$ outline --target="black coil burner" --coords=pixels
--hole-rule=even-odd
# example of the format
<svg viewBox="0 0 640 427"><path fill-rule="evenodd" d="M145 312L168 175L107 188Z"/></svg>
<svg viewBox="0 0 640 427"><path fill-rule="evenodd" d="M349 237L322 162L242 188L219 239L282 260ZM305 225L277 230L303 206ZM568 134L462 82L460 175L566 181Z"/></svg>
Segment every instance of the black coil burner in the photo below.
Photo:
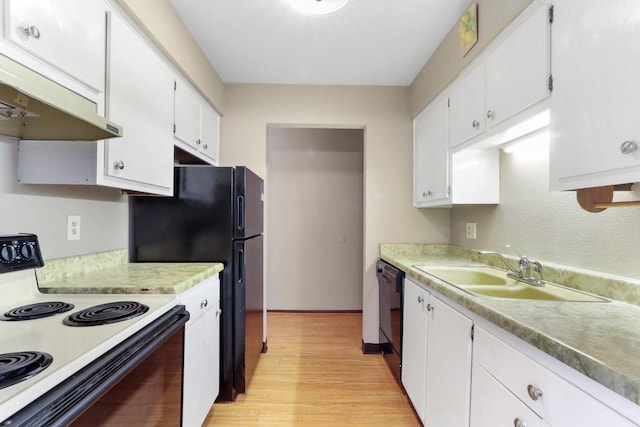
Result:
<svg viewBox="0 0 640 427"><path fill-rule="evenodd" d="M49 302L44 302L26 305L15 308L7 312L0 316L0 320L7 321L17 321L37 319L51 316L69 311L74 308L74 305L68 303L56 301Z"/></svg>
<svg viewBox="0 0 640 427"><path fill-rule="evenodd" d="M150 308L146 305L131 301L119 301L93 306L88 308L71 314L64 319L63 324L70 326L93 326L114 323L130 319L146 313Z"/></svg>
<svg viewBox="0 0 640 427"><path fill-rule="evenodd" d="M33 351L26 351L22 352L6 353L0 355L0 389L6 388L22 381L30 378L48 367L53 362L53 357L48 353Z"/></svg>

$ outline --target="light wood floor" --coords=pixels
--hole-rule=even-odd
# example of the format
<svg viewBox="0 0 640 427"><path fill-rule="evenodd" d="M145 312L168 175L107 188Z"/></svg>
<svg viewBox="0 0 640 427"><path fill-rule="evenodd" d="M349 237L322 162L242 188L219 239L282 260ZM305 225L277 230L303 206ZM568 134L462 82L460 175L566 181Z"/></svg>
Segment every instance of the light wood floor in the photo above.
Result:
<svg viewBox="0 0 640 427"><path fill-rule="evenodd" d="M358 313L268 313L268 352L262 355L247 393L239 395L234 403L216 403L203 424L207 426L301 426L306 427L323 426L421 426L406 397L402 392L380 355L363 355L361 349L362 314Z"/></svg>

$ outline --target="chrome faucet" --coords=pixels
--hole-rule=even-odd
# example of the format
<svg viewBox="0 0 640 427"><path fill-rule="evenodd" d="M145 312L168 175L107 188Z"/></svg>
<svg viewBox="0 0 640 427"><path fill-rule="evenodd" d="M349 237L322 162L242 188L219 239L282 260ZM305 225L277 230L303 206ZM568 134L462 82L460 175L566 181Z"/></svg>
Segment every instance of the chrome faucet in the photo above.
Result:
<svg viewBox="0 0 640 427"><path fill-rule="evenodd" d="M532 260L523 255L520 255L520 259L518 263L518 269L514 268L506 259L502 254L492 251L477 251L481 255L493 255L499 257L508 268L510 271L507 276L526 283L536 286L544 286L544 282L542 279L542 266L540 262Z"/></svg>

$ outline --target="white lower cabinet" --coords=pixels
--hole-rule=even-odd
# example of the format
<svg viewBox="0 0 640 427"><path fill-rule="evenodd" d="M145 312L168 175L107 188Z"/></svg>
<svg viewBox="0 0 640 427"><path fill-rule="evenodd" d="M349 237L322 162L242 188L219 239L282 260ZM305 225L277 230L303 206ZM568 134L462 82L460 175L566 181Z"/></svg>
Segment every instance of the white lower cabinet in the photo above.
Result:
<svg viewBox="0 0 640 427"><path fill-rule="evenodd" d="M474 362L473 369L472 398L470 421L471 427L496 427L500 426L509 427L546 427L547 425L537 414L530 409L479 365Z"/></svg>
<svg viewBox="0 0 640 427"><path fill-rule="evenodd" d="M426 399L425 426L435 426L459 427L468 426L470 398L472 347L472 338L471 333L473 325L472 321L444 302L432 295L427 306L429 321L428 332L426 382Z"/></svg>
<svg viewBox="0 0 640 427"><path fill-rule="evenodd" d="M415 409L424 425L431 426L463 427L468 426L470 398L472 343L471 335L472 321L412 281L405 279L404 285L402 382Z"/></svg>
<svg viewBox="0 0 640 427"><path fill-rule="evenodd" d="M424 423L425 417L426 391L427 332L428 320L426 306L430 294L412 281L405 279L404 285L402 348L402 362L401 381L418 416Z"/></svg>
<svg viewBox="0 0 640 427"><path fill-rule="evenodd" d="M219 334L220 318L219 299L220 285L219 278L215 277L207 280L186 292L183 297L182 302L190 314L190 318L185 327L183 387L182 425L186 427L196 427L202 425L219 393L219 360L220 338Z"/></svg>
<svg viewBox="0 0 640 427"><path fill-rule="evenodd" d="M592 427L629 427L638 426L606 405L530 357L494 335L476 326L473 360L474 360L471 414L471 427L496 426L500 425L522 427L543 426L560 427L569 426Z"/></svg>

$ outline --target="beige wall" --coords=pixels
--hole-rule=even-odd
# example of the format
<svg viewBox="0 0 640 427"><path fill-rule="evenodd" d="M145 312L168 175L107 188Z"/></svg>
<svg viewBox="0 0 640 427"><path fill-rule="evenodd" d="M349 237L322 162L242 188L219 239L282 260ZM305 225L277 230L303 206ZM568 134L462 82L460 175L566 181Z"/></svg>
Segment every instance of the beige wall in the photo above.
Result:
<svg viewBox="0 0 640 427"><path fill-rule="evenodd" d="M473 248L498 251L512 255L503 245L511 244L528 256L541 261L567 265L617 275L640 279L640 265L637 261L640 247L640 216L638 208L611 208L599 213L590 213L581 209L576 200L575 192L548 192L548 141L543 138L531 151L517 152L509 154L501 153L500 170L500 204L496 206L457 206L452 209L451 226L452 243ZM465 237L465 222L477 222L477 240L470 240ZM615 198L631 198L631 194L618 193Z"/></svg>
<svg viewBox="0 0 640 427"><path fill-rule="evenodd" d="M270 285L266 297L267 309L288 310L357 310L362 309L363 245L363 189L364 131L360 129L318 129L270 127L268 131L267 154L269 201L267 205L268 215L267 252L278 255L270 258L266 270L267 281Z"/></svg>
<svg viewBox="0 0 640 427"><path fill-rule="evenodd" d="M17 164L18 140L0 136L0 233L32 232L38 235L44 260L126 248L128 244L128 215L126 196L122 196L119 190L92 186L30 185L18 183L18 169ZM81 215L81 239L76 241L67 241L66 236L66 218L68 214Z"/></svg>
<svg viewBox="0 0 640 427"><path fill-rule="evenodd" d="M375 262L380 242L449 242L449 213L447 209L419 210L412 207L412 125L409 117L407 88L390 87L245 85L228 85L226 89L226 113L221 122L221 159L225 165L244 164L269 181L266 166L266 152L267 126L275 124L296 125L306 127L365 128L364 164L365 170L364 222L363 337L366 342L378 342L378 290L375 274ZM269 186L265 190L265 202L269 204ZM270 254L266 252L266 263L269 263Z"/></svg>
<svg viewBox="0 0 640 427"><path fill-rule="evenodd" d="M410 88L410 113L413 118L462 71L474 58L478 56L503 29L534 0L476 0L478 7L478 42L465 57L460 57L458 27L457 22L452 28L421 71L414 80Z"/></svg>
<svg viewBox="0 0 640 427"><path fill-rule="evenodd" d="M220 114L224 114L224 84L189 31L183 23L168 0L115 0L147 33L165 55L183 75L189 79L211 103Z"/></svg>

